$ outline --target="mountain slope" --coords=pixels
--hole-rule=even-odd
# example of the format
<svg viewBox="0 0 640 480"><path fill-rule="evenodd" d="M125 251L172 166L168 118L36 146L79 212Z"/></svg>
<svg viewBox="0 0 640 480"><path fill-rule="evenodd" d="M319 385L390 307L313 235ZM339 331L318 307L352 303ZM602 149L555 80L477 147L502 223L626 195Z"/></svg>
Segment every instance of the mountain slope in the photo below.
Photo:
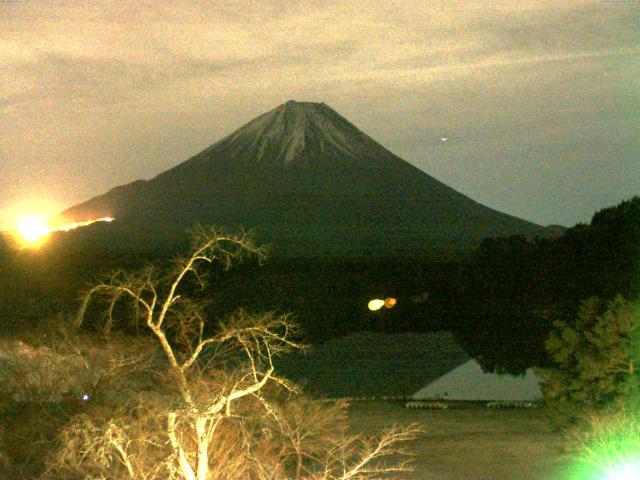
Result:
<svg viewBox="0 0 640 480"><path fill-rule="evenodd" d="M543 234L544 228L485 207L452 189L391 153L325 104L290 101L260 116L188 160L148 181L139 181L119 187L63 212L64 218L75 221L102 216L114 216L117 220L110 228L123 230L120 236L139 240L146 245L172 245L184 235L184 230L196 222L254 230L261 240L271 242L276 252L297 255L370 255L381 256L460 253L474 247L486 236L517 234Z"/></svg>

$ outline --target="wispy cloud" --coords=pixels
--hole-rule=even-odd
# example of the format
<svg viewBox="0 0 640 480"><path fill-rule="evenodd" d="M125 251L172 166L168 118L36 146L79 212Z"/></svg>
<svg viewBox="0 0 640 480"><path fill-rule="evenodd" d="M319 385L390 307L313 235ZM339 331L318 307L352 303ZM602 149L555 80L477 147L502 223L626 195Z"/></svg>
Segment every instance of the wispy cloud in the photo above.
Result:
<svg viewBox="0 0 640 480"><path fill-rule="evenodd" d="M535 187L511 193L491 183L495 169L476 165L473 151L483 154L486 164L507 162L502 171L517 176L521 170L509 169L508 158L538 140L545 143L530 161L552 165L561 141L578 137L577 126L608 130L616 116L628 116L640 62L639 7L584 0L554 1L385 0L215 1L167 0L132 2L82 1L70 3L44 0L0 4L0 155L0 164L12 165L11 181L4 171L0 177L4 201L11 204L27 190L41 191L44 184L61 204L69 204L144 174L140 158L149 159L148 135L182 121L190 132L162 140L153 167L164 168L258 114L289 98L326 101L411 161L483 202L535 220L564 221L544 206L537 212L525 198ZM87 164L104 164L105 153L89 149L85 139L114 138L122 132L132 132L126 145L105 146L113 168L104 167L100 179L86 177ZM452 136L447 150L428 151L431 136L438 139L445 129ZM619 158L627 159L638 149L625 133L621 139ZM552 117L565 139L540 134L549 124ZM64 176L51 179L61 171L75 177L76 190L66 189ZM593 156L612 154L610 146L603 143L593 146ZM37 169L40 164L64 160L64 168ZM475 183L465 177L472 167L477 174ZM621 190L629 191L638 185L629 180ZM458 144L454 136L465 136L468 145ZM455 163L441 163L456 151Z"/></svg>

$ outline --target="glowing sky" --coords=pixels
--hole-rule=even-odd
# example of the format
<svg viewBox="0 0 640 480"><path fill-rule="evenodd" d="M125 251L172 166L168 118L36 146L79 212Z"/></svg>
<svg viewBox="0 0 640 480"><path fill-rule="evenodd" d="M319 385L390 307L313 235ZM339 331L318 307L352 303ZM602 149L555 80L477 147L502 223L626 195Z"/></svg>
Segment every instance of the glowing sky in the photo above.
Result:
<svg viewBox="0 0 640 480"><path fill-rule="evenodd" d="M571 225L588 219L596 211L640 192L640 3L632 0L602 1L463 0L221 1L170 0L129 2L0 0L0 227L24 209L54 212L138 178L149 178L188 158L254 117L290 99L325 102L386 147L452 187L486 205L538 223Z"/></svg>

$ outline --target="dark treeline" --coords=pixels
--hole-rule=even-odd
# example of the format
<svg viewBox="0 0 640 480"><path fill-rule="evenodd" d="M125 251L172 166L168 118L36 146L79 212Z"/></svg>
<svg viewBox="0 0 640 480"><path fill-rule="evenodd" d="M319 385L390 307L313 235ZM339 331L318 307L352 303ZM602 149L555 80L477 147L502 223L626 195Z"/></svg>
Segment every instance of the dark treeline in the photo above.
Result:
<svg viewBox="0 0 640 480"><path fill-rule="evenodd" d="M469 257L461 260L433 262L415 258L305 259L274 257L261 266L249 260L228 272L212 271L205 292L193 291L207 301L211 316L220 318L239 307L259 311L293 312L303 329L307 342L316 343L357 331L418 332L451 329L462 345L488 369L520 372L532 365L545 365L544 343L556 319L572 320L581 301L594 295L607 300L619 293L629 298L637 296L640 284L640 196L595 214L590 225L579 224L552 239L515 237L486 239ZM134 269L151 260L160 264L174 254L102 252L98 255L76 244L48 252L14 251L6 247L0 249L2 297L0 304L0 317L6 329L28 328L44 316L73 311L79 291L103 273L115 267ZM370 312L366 304L371 298L395 297L399 301L393 309Z"/></svg>
<svg viewBox="0 0 640 480"><path fill-rule="evenodd" d="M521 371L529 365L545 365L544 341L548 336L554 320L573 322L580 302L595 295L609 301L618 293L630 299L637 299L640 286L640 196L614 207L603 209L594 215L589 225L579 224L553 239L515 237L486 239L464 265L464 272L455 304L457 312L453 315L461 320L460 337L469 353L479 358L485 368Z"/></svg>

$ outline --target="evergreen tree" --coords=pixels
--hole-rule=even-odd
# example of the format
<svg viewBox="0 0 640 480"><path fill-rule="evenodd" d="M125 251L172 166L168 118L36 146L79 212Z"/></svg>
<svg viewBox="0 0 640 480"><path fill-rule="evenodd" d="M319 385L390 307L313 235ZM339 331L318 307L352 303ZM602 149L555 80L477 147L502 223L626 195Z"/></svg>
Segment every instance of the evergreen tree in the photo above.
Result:
<svg viewBox="0 0 640 480"><path fill-rule="evenodd" d="M575 324L559 321L554 323L554 328L545 346L555 367L540 370L543 381L543 392L554 418L559 423L571 422L587 412L599 411L608 407L638 403L640 399L639 377L640 359L640 311L637 306L618 295L609 304L594 296L581 304Z"/></svg>

